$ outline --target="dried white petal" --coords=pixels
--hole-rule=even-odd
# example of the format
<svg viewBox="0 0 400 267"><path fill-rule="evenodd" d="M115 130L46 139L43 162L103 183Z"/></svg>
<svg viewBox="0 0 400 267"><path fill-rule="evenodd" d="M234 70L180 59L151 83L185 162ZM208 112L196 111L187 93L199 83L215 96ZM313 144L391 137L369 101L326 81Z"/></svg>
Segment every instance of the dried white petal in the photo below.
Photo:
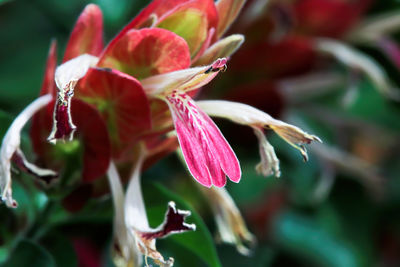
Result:
<svg viewBox="0 0 400 267"><path fill-rule="evenodd" d="M256 172L265 176L274 175L279 178L281 174L279 164L279 160L276 155L273 147L268 141L265 136L263 131L259 128L255 127L253 127L254 132L258 139L259 143L259 152L261 160L261 162L260 163L256 165Z"/></svg>
<svg viewBox="0 0 400 267"><path fill-rule="evenodd" d="M221 58L216 60L211 64L206 66L190 68L152 76L148 78L141 80L143 88L147 95L155 96L160 95L167 95L175 91L185 92L193 90L201 87L208 83L221 71L225 71L227 59L225 58Z"/></svg>
<svg viewBox="0 0 400 267"><path fill-rule="evenodd" d="M20 138L21 132L23 128L30 118L32 118L35 113L45 106L52 100L52 96L49 94L42 96L38 98L26 107L17 117L13 122L4 136L0 150L0 179L1 201L5 203L9 207L15 208L17 206L17 202L13 199L12 195L11 180L11 160L15 152L19 149L20 143Z"/></svg>
<svg viewBox="0 0 400 267"><path fill-rule="evenodd" d="M244 255L250 255L252 247L256 244L256 239L249 231L239 210L225 188L218 188L214 187L210 188L199 186L202 192L206 197L210 204L214 214L218 230L220 240L225 243L234 244L239 252Z"/></svg>
<svg viewBox="0 0 400 267"><path fill-rule="evenodd" d="M75 83L85 75L90 67L94 67L98 62L98 58L94 56L87 54L83 54L64 63L57 67L55 73L55 81L57 86L59 90L68 87L71 82Z"/></svg>

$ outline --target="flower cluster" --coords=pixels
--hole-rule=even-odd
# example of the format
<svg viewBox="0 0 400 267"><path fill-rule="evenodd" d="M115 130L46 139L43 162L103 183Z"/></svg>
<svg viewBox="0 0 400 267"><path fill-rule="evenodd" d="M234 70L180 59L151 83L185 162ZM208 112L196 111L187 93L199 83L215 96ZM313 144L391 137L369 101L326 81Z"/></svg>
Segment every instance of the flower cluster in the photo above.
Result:
<svg viewBox="0 0 400 267"><path fill-rule="evenodd" d="M140 174L145 162L152 163L174 150L181 151L189 171L196 181L207 188L218 201L213 204L217 212L226 207L225 215L221 215L219 221L230 220L227 227L226 241L238 244L244 239L252 240L232 200L225 191L209 187L223 187L226 183L226 176L234 182L240 182L241 172L239 162L232 148L209 116L222 117L253 128L259 140L261 161L257 168L262 174L279 176L279 162L272 147L263 135L263 129L271 129L292 145L300 150L305 160L308 156L303 145L319 139L296 127L274 119L264 112L243 104L224 101L198 101L193 100L201 87L209 83L220 73L227 69L227 61L243 42L245 37L237 34L222 37L241 9L245 1L221 0L215 3L211 0L155 0L127 25L104 48L102 14L96 5L88 5L78 19L69 39L61 66L57 66L56 43L51 44L43 85L39 97L18 116L4 137L1 149L0 192L2 201L9 207L16 207L17 203L12 196L10 167L12 162L43 180L50 182L58 175L56 169L62 177L63 163L57 152L59 146L77 143L82 152L81 178L84 184L95 184L104 174L108 176L115 209L115 261L122 265L142 262L141 254L153 258L156 263L162 266L173 266L173 258L165 260L155 247L155 240L173 233L195 230L195 226L184 222L190 212L177 209L173 201L169 203L164 223L156 229L151 229L148 224L140 186ZM27 161L19 147L21 129L33 117L31 132L32 145L39 158L37 162L48 169L40 168ZM120 177L121 167L132 166L126 193L124 193Z"/></svg>

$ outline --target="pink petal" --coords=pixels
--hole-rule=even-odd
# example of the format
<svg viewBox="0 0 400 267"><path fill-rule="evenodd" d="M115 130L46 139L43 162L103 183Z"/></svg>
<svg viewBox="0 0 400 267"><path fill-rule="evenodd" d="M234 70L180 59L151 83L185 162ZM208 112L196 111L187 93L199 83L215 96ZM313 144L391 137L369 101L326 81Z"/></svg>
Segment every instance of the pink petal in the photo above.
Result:
<svg viewBox="0 0 400 267"><path fill-rule="evenodd" d="M202 111L197 106L191 98L187 94L183 93L173 92L167 98L172 114L180 145L186 162L191 173L198 182L205 186L214 185L218 187L223 187L226 182L225 173L233 182L238 182L241 176L241 172L239 163L232 149L220 131L211 119Z"/></svg>

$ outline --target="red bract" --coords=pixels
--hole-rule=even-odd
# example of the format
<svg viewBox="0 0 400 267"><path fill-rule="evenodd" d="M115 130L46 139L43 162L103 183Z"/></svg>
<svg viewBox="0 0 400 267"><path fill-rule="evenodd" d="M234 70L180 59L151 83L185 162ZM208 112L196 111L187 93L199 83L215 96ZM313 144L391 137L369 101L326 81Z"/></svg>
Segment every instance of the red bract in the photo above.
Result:
<svg viewBox="0 0 400 267"><path fill-rule="evenodd" d="M83 155L83 162L82 177L83 181L88 182L100 177L107 171L111 153L109 137L104 122L97 111L84 102L77 100L72 100L72 107L71 116L78 129L77 132L84 150ZM102 47L102 17L100 9L94 5L88 5L81 14L72 33L65 53L64 60L68 60L81 54L78 53L89 53L98 54ZM33 117L32 127L30 133L34 150L39 155L39 161L44 162L49 166L61 168L62 164L61 159L56 157L54 147L46 142L47 137L52 128L53 112L55 101L52 101L47 107L39 112ZM52 42L46 67L44 79L40 95L49 94L56 95L56 86L54 80L56 65L56 43ZM68 123L68 118L61 120L60 116L70 116L65 112L56 112L56 117L61 121Z"/></svg>
<svg viewBox="0 0 400 267"><path fill-rule="evenodd" d="M132 29L138 29L144 26L154 26L164 22L164 25L158 26L159 27L164 28L176 33L184 38L189 44L191 47L190 36L198 38L200 32L203 31L203 36L200 41L200 43L205 40L204 35L204 31L207 35L209 29L217 27L218 20L218 16L216 8L212 0L171 0L156 0L151 3L135 18L126 26L123 29L111 43L111 45L127 32ZM195 16L185 16L188 12ZM151 21L151 25L147 25L149 21ZM180 35L181 32L184 35Z"/></svg>
<svg viewBox="0 0 400 267"><path fill-rule="evenodd" d="M151 28L152 29L131 30L110 44L103 53L99 59L98 67L113 68L139 79L145 78L154 75L173 71L189 67L190 63L190 56L187 44L182 38L171 32L163 29Z"/></svg>
<svg viewBox="0 0 400 267"><path fill-rule="evenodd" d="M104 175L107 170L111 155L110 142L105 124L99 113L87 104L81 101L73 99L72 104L72 118L75 122L77 127L77 135L81 141L83 148L83 161L82 180L86 182L92 181ZM56 157L53 145L49 144L46 140L47 135L51 130L52 114L51 109L47 108L42 110L33 118L31 132L31 137L34 150L39 156L41 162L46 162L49 167L61 168L62 164L61 159ZM51 102L48 107L54 106L54 102Z"/></svg>
<svg viewBox="0 0 400 267"><path fill-rule="evenodd" d="M150 109L147 98L139 81L132 77L116 70L106 69L92 69L78 87L77 93L77 97L95 106L101 112L102 116L106 122L112 143L114 156L118 157L123 151L131 148L142 132L149 130L151 126Z"/></svg>
<svg viewBox="0 0 400 267"><path fill-rule="evenodd" d="M78 19L72 32L65 51L63 62L70 60L78 56L86 53L97 56L99 55L103 48L103 24L102 13L99 7L93 4L89 4L84 10Z"/></svg>

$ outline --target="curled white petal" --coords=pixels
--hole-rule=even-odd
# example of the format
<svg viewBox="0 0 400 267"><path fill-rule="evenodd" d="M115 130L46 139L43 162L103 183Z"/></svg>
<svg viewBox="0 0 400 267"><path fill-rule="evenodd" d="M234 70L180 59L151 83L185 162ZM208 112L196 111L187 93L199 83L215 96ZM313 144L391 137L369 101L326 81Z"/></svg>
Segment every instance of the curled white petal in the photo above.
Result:
<svg viewBox="0 0 400 267"><path fill-rule="evenodd" d="M12 197L11 178L11 159L14 153L19 149L20 143L20 136L22 129L28 121L36 112L48 104L52 100L52 96L49 94L42 96L38 98L26 107L17 117L13 122L4 136L0 150L0 178L1 200L9 207L16 207L17 203Z"/></svg>
<svg viewBox="0 0 400 267"><path fill-rule="evenodd" d="M279 178L281 174L279 164L279 160L276 155L275 151L273 147L268 141L265 136L263 131L259 128L255 127L253 127L254 132L259 142L259 152L261 160L261 162L260 163L256 165L256 171L260 174L264 175L265 176L274 175Z"/></svg>
<svg viewBox="0 0 400 267"><path fill-rule="evenodd" d="M87 72L90 67L94 67L98 62L98 58L94 56L87 54L83 54L64 63L57 67L55 73L55 81L58 88L62 89L68 86L72 82L76 82L84 76Z"/></svg>
<svg viewBox="0 0 400 267"><path fill-rule="evenodd" d="M220 71L224 71L226 67L227 58L219 58L209 65L205 66L190 68L152 76L148 78L141 80L141 83L146 94L154 96L157 95L167 95L174 91L186 92L192 90L199 88L210 82Z"/></svg>
<svg viewBox="0 0 400 267"><path fill-rule="evenodd" d="M117 266L125 266L129 264L133 264L133 266L140 266L142 263L142 257L137 248L136 243L136 235L133 235L126 225L125 220L125 209L124 211L125 199L123 189L118 172L114 163L115 162L111 162L107 174L110 185L114 207L115 212L114 217L114 232L116 239L115 241L118 246L121 255L117 255L115 252L113 259Z"/></svg>

